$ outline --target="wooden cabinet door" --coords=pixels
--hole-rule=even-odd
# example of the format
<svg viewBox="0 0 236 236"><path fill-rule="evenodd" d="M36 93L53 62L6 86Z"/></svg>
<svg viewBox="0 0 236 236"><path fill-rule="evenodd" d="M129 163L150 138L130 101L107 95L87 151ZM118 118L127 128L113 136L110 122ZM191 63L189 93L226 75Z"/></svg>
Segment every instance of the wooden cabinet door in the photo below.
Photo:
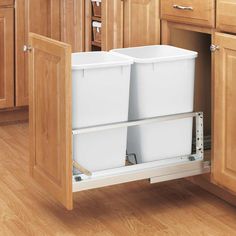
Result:
<svg viewBox="0 0 236 236"><path fill-rule="evenodd" d="M29 37L29 43L33 49L29 53L29 76L30 86L29 85L30 97L30 172L33 178L56 199L62 203L68 209L72 209L72 153L71 96L71 46L36 34L31 33Z"/></svg>
<svg viewBox="0 0 236 236"><path fill-rule="evenodd" d="M140 46L144 45L159 44L160 42L160 30L159 7L159 0L125 0L124 3L124 47Z"/></svg>
<svg viewBox="0 0 236 236"><path fill-rule="evenodd" d="M4 108L13 107L14 105L14 12L13 8L0 8L0 108Z"/></svg>
<svg viewBox="0 0 236 236"><path fill-rule="evenodd" d="M226 35L228 34L215 33L215 44L219 46L219 50L215 51L215 70L214 93L214 150L213 173L214 180L220 185L236 193L236 76L236 36Z"/></svg>
<svg viewBox="0 0 236 236"><path fill-rule="evenodd" d="M28 60L26 55L23 50L23 46L28 44L28 33L33 32L51 38L58 40L61 40L61 1L55 0L16 0L16 23L15 21L16 28L16 42L15 40L16 48L16 106L23 106L28 105Z"/></svg>
<svg viewBox="0 0 236 236"><path fill-rule="evenodd" d="M56 0L27 0L28 16L28 32L31 32L39 34L53 39L60 40L61 40L61 5L60 1Z"/></svg>

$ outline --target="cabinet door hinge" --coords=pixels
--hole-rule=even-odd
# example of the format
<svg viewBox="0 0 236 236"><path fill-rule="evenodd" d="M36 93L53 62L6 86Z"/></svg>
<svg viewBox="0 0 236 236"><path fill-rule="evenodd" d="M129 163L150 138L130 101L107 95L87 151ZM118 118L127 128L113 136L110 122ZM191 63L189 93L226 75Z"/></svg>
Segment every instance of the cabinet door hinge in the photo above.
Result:
<svg viewBox="0 0 236 236"><path fill-rule="evenodd" d="M24 45L23 47L23 51L26 52L31 52L32 51L32 47L29 45Z"/></svg>
<svg viewBox="0 0 236 236"><path fill-rule="evenodd" d="M210 47L210 51L213 52L220 50L220 47L217 45L212 44Z"/></svg>

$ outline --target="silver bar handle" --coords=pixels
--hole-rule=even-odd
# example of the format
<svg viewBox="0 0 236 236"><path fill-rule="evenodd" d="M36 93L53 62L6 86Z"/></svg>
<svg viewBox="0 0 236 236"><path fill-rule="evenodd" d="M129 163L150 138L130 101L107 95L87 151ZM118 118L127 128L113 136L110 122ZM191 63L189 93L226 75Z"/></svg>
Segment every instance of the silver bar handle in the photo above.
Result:
<svg viewBox="0 0 236 236"><path fill-rule="evenodd" d="M189 6L183 6L174 4L173 7L175 9L182 10L193 11L193 7Z"/></svg>

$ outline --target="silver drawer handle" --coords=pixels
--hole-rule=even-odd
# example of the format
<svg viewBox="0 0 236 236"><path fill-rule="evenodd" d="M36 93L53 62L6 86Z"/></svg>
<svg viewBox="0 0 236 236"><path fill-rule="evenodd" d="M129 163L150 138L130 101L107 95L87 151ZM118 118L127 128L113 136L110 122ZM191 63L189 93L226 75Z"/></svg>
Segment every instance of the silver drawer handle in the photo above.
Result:
<svg viewBox="0 0 236 236"><path fill-rule="evenodd" d="M193 11L193 7L189 6L187 6L175 5L177 4L173 5L173 8L181 10L186 10Z"/></svg>

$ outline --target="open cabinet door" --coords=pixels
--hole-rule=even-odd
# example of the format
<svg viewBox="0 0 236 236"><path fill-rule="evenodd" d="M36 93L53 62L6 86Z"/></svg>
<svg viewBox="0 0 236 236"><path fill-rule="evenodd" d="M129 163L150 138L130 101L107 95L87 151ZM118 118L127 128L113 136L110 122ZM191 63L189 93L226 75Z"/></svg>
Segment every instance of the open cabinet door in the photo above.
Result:
<svg viewBox="0 0 236 236"><path fill-rule="evenodd" d="M214 93L214 151L213 174L214 181L215 181L220 185L228 189L232 192L236 194L236 108L235 104L236 98L236 77L235 79L236 71L236 36L228 35L229 34L215 33L215 45L219 46L215 53L215 70Z"/></svg>
<svg viewBox="0 0 236 236"><path fill-rule="evenodd" d="M30 172L33 178L56 199L64 205L68 209L72 209L73 205L72 192L72 136L71 113L71 49L70 45L53 40L40 35L29 33L29 44L31 48L29 52L29 79L30 85L29 89L30 107Z"/></svg>

